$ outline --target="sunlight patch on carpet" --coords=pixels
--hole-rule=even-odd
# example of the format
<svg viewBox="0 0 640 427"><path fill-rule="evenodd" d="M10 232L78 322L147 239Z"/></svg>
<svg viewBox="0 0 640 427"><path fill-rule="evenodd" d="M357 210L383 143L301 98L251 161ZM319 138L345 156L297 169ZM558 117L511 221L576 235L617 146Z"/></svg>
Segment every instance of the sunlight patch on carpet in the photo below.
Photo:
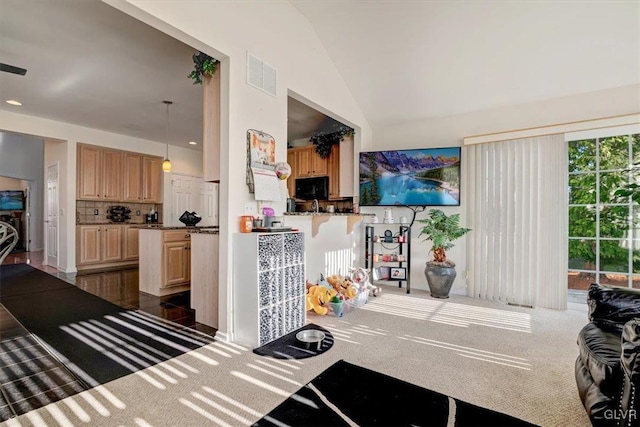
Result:
<svg viewBox="0 0 640 427"><path fill-rule="evenodd" d="M399 336L398 338L411 341L416 343L444 349L452 351L460 356L511 367L526 370L531 370L532 366L527 359L503 354L459 345L406 334L403 336Z"/></svg>
<svg viewBox="0 0 640 427"><path fill-rule="evenodd" d="M368 303L359 309L389 314L419 320L426 320L461 327L468 327L473 325L509 330L526 333L532 333L530 314L526 313L484 307L480 307L445 301L434 301L427 299L390 294L384 294L377 298L370 299Z"/></svg>

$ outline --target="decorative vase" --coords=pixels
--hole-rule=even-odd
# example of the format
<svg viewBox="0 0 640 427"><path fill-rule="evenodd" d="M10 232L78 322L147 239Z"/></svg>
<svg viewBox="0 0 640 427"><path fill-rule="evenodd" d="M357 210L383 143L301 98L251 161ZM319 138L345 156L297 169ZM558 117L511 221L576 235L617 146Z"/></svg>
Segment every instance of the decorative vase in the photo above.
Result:
<svg viewBox="0 0 640 427"><path fill-rule="evenodd" d="M425 274L432 297L437 298L449 298L449 293L456 277L456 273L455 266L448 266L430 261L426 263Z"/></svg>

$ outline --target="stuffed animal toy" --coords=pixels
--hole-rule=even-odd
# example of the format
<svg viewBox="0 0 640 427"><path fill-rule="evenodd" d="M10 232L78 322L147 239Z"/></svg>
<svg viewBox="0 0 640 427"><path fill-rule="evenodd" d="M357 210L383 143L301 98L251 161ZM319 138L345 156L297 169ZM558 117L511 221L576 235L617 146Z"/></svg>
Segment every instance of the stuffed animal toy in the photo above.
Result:
<svg viewBox="0 0 640 427"><path fill-rule="evenodd" d="M351 278L354 284L358 284L357 285L359 289L369 289L371 294L374 296L378 296L382 290L381 288L372 284L369 279L369 275L368 270L361 267L357 268L351 268Z"/></svg>
<svg viewBox="0 0 640 427"><path fill-rule="evenodd" d="M306 297L306 310L309 311L313 310L316 313L320 315L325 315L329 312L328 305L332 298L337 294L335 290L331 289L331 290L324 286L320 285L316 285L309 288Z"/></svg>
<svg viewBox="0 0 640 427"><path fill-rule="evenodd" d="M343 294L347 288L351 285L351 280L340 275L330 275L332 276L327 276L326 280L336 292Z"/></svg>

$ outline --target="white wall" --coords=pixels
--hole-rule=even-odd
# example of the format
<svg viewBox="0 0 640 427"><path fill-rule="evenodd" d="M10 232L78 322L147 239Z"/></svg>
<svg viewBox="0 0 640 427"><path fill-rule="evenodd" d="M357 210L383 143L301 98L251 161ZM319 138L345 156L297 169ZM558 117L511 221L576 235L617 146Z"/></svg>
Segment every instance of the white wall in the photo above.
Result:
<svg viewBox="0 0 640 427"><path fill-rule="evenodd" d="M44 140L40 138L4 132L0 132L0 175L30 181L31 193L31 212L30 227L31 250L41 250L43 246L43 174L42 167L44 155Z"/></svg>
<svg viewBox="0 0 640 427"><path fill-rule="evenodd" d="M441 118L403 123L398 125L376 129L372 150L462 146L464 137L565 123L631 114L640 112L640 85L629 86L537 102ZM424 262L432 257L426 254L430 247L418 239L420 224L415 224L413 228L411 281L413 288L428 289L424 275ZM467 236L456 241L456 246L447 253L447 257L456 262L458 274L452 292L466 294L465 272L467 268L466 251ZM442 209L448 214L461 212L464 226L466 188L461 187L461 207L446 207ZM363 212L377 212L381 218L382 209L363 208ZM405 208L397 208L396 211L408 216L411 212ZM419 214L417 218L423 218L426 214ZM464 172L464 155L462 159Z"/></svg>
<svg viewBox="0 0 640 427"><path fill-rule="evenodd" d="M231 313L227 308L233 306L231 293L233 260L228 254L233 254L231 234L239 231L239 217L243 212L243 203L253 199L245 183L246 145L246 130L251 129L262 130L276 139L276 161L284 161L286 157L287 113L287 94L291 91L332 112L333 116L356 130L356 146L369 145L371 140L371 129L361 111L307 20L287 1L256 1L228 2L104 0L125 12L221 60L221 135L220 236L220 289L221 315L219 330L221 335L232 332ZM278 70L277 97L272 97L246 84L246 63L248 51ZM272 205L281 213L285 207L285 200Z"/></svg>
<svg viewBox="0 0 640 427"><path fill-rule="evenodd" d="M59 268L66 272L75 272L75 230L76 158L76 150L78 142L164 157L166 156L166 144L103 131L71 124L0 110L0 122L3 130L21 134L32 135L59 141L61 151L56 150L50 160L60 161L59 182L60 187L59 248ZM172 161L172 172L202 176L202 152L169 145L169 157ZM163 193L164 203L163 212L171 212L170 178L165 175ZM39 162L35 162L40 176L38 182L41 188L44 181L43 171L46 166L42 147ZM16 152L16 156L26 156L22 148ZM42 239L43 232L41 227L37 234ZM8 175L1 173L4 169L0 163L0 175ZM4 156L0 153L0 161ZM39 212L43 209L41 204Z"/></svg>

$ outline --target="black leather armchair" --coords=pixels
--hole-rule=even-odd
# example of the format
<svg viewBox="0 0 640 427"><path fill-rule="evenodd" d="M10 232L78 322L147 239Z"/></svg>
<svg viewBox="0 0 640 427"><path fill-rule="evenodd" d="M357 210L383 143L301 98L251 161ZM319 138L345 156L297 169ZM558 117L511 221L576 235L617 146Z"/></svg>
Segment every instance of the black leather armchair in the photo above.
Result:
<svg viewBox="0 0 640 427"><path fill-rule="evenodd" d="M575 373L578 390L580 397L593 425L624 427L640 426L640 291L622 288L610 288L592 283L588 292L589 322L580 332L578 338L579 355L576 361Z"/></svg>

